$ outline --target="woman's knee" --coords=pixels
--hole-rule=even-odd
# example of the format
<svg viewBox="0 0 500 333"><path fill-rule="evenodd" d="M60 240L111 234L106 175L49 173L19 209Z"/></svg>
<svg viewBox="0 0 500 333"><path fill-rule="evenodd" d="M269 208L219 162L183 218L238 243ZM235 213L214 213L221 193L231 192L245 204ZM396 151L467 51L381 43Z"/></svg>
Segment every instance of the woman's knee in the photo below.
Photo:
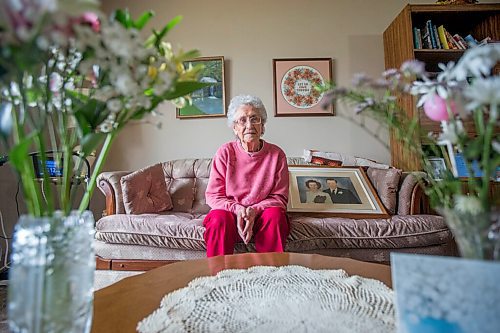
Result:
<svg viewBox="0 0 500 333"><path fill-rule="evenodd" d="M236 228L234 214L225 210L218 209L214 210L211 210L204 219L203 224L206 229L212 229L225 230L229 228L232 229Z"/></svg>
<svg viewBox="0 0 500 333"><path fill-rule="evenodd" d="M276 224L280 225L284 223L286 224L287 222L287 218L285 210L279 207L269 207L264 210L261 216L262 219L264 223L271 224Z"/></svg>

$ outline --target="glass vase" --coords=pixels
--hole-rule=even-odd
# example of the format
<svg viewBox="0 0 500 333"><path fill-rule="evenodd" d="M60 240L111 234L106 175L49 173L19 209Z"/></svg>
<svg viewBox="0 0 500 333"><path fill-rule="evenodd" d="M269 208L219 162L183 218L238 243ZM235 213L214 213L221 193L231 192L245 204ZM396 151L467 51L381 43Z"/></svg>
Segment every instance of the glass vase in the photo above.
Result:
<svg viewBox="0 0 500 333"><path fill-rule="evenodd" d="M93 244L94 220L92 213L88 211L81 213L75 211L66 216L57 211L52 217L37 217L22 215L15 228L13 245L12 266L9 279L8 302L8 317L10 332L48 333L53 332L89 332L91 326L95 261Z"/></svg>
<svg viewBox="0 0 500 333"><path fill-rule="evenodd" d="M454 235L460 254L463 258L486 260L500 260L500 230L499 213L495 211L491 212L472 213L468 212L464 212L448 208L442 208L437 210L445 219L446 223Z"/></svg>

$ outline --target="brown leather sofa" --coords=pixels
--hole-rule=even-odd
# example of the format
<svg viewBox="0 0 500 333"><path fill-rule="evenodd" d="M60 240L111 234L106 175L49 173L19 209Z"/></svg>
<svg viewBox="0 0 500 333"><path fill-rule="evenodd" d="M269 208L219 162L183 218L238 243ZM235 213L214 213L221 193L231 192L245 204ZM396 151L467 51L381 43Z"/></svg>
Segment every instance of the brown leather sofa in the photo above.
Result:
<svg viewBox="0 0 500 333"><path fill-rule="evenodd" d="M106 197L106 215L96 222L95 244L98 269L131 270L145 270L176 261L206 257L202 222L209 209L204 197L210 171L211 159L184 159L159 163L134 172L103 172L98 179L98 186ZM291 230L287 240L286 251L348 257L365 261L388 263L390 251L443 255L456 255L456 249L451 233L440 216L422 214L424 195L414 175L394 169L383 170L367 168L367 175L391 215L387 218L356 219L335 217L316 217L306 213L290 214ZM253 244L237 243L235 253L254 251ZM289 164L306 164L298 159L289 158Z"/></svg>

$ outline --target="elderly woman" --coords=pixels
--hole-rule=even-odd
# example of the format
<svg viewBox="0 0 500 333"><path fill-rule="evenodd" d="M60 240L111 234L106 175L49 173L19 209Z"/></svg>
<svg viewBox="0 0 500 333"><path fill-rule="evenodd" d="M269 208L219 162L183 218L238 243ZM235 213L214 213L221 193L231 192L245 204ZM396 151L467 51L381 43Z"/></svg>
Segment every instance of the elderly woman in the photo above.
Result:
<svg viewBox="0 0 500 333"><path fill-rule="evenodd" d="M257 97L240 95L231 100L228 110L228 125L232 128L237 139L221 146L217 151L212 162L212 167L206 193L206 202L212 209L203 221L206 230L204 236L206 243L208 257L233 253L235 244L240 238L246 245L253 237L257 252L283 252L289 228L286 210L289 183L287 163L285 154L279 147L260 139L264 132L267 115L266 110L261 100Z"/></svg>

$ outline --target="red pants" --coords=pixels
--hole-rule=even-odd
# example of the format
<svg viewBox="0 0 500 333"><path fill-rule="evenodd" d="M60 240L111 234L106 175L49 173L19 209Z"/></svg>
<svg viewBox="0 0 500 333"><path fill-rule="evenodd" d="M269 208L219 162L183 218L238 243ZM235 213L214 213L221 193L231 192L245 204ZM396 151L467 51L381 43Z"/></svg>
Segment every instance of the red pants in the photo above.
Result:
<svg viewBox="0 0 500 333"><path fill-rule="evenodd" d="M206 229L204 236L207 248L207 257L234 253L234 246L237 241L242 239L238 233L236 219L236 215L228 211L222 210L211 210L202 223ZM253 229L253 237L257 252L283 252L285 244L289 231L288 219L284 210L278 207L269 207L256 217Z"/></svg>

